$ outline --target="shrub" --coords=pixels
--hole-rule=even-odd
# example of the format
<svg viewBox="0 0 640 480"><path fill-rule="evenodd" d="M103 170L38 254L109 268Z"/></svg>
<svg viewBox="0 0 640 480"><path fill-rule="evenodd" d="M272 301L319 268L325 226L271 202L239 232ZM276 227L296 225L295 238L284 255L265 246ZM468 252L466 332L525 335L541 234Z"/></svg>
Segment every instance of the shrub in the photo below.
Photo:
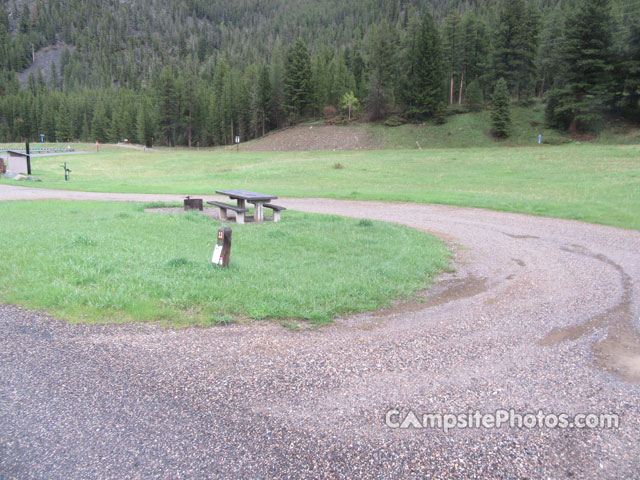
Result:
<svg viewBox="0 0 640 480"><path fill-rule="evenodd" d="M437 125L441 125L445 123L446 123L447 108L445 103L443 102L442 102L437 105L434 116L434 123Z"/></svg>
<svg viewBox="0 0 640 480"><path fill-rule="evenodd" d="M383 124L390 127L394 127L402 125L406 123L405 119L397 115L391 115Z"/></svg>
<svg viewBox="0 0 640 480"><path fill-rule="evenodd" d="M571 139L564 137L544 137L543 135L543 138L542 143L548 145L561 145L571 143L572 141Z"/></svg>
<svg viewBox="0 0 640 480"><path fill-rule="evenodd" d="M446 116L450 116L469 113L470 109L465 105L452 105L454 106L449 106L446 110Z"/></svg>
<svg viewBox="0 0 640 480"><path fill-rule="evenodd" d="M326 120L333 118L337 115L337 108L332 105L327 105L323 110L323 115Z"/></svg>
<svg viewBox="0 0 640 480"><path fill-rule="evenodd" d="M471 112L478 112L484 108L484 95L482 90L480 87L479 82L473 81L468 85L465 102Z"/></svg>

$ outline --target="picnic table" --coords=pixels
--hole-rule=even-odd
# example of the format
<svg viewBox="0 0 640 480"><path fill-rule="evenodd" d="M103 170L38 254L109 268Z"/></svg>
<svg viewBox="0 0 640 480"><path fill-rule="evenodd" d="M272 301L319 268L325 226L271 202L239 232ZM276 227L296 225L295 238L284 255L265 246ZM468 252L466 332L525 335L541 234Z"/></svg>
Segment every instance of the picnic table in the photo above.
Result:
<svg viewBox="0 0 640 480"><path fill-rule="evenodd" d="M236 223L244 223L244 215L248 210L245 204L250 203L254 205L254 211L253 222L260 223L264 221L264 207L272 209L274 213L273 221L278 221L280 217L280 211L286 208L269 203L278 198L277 196L245 190L216 190L217 194L228 196L232 200L236 200L236 205L232 205L219 202L206 202L220 208L221 218L227 220L227 210L231 210L236 212Z"/></svg>

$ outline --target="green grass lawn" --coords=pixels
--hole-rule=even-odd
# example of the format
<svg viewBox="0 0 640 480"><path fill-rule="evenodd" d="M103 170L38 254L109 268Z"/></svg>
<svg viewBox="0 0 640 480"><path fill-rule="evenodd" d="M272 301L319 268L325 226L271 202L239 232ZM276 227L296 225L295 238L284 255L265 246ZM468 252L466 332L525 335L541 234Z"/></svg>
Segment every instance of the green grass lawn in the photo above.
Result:
<svg viewBox="0 0 640 480"><path fill-rule="evenodd" d="M96 322L155 321L176 326L195 324L207 325L245 318L305 319L315 323L324 323L341 314L379 308L429 285L433 277L449 266L449 252L441 241L421 232L391 224L287 211L280 223L234 225L230 268L222 269L209 264L220 223L198 213L178 214L145 213L139 204L47 201L43 202L0 202L0 243L3 252L0 261L0 302L19 304L32 309L44 309L67 320Z"/></svg>
<svg viewBox="0 0 640 480"><path fill-rule="evenodd" d="M423 148L484 148L526 146L537 146L538 135L542 133L544 141L570 141L564 135L555 131L544 127L544 105L536 105L530 108L511 106L512 125L509 138L498 142L491 134L491 119L489 110L473 113L451 115L443 125L435 125L428 123L421 125L406 124L396 127L390 128L380 124L364 124L364 126L381 144L390 149L411 149L418 148L418 144Z"/></svg>
<svg viewBox="0 0 640 480"><path fill-rule="evenodd" d="M108 151L97 154L37 158L33 159L33 173L44 181L38 183L3 182L37 187L113 192L168 193L212 195L216 189L240 188L295 197L323 197L364 200L401 201L469 206L574 219L640 230L640 145L571 144L562 146L502 147L483 148L363 151L353 152L237 152L225 150L161 149L154 153L111 147ZM72 170L70 182L65 182L61 165L64 159ZM333 168L339 163L345 168Z"/></svg>

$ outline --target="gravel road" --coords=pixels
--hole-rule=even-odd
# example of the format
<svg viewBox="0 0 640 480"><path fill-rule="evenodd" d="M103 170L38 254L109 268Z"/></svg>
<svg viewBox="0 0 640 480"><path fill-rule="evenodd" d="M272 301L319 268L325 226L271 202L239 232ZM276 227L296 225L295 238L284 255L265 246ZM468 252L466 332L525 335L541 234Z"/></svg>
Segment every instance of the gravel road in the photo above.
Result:
<svg viewBox="0 0 640 480"><path fill-rule="evenodd" d="M640 232L568 221L472 209L425 205L352 202L321 199L283 199L282 204L293 209L393 221L437 234L455 248L457 272L443 277L422 302L402 304L388 310L338 319L335 325L321 329L292 331L270 322L175 331L140 324L99 326L73 325L12 306L0 306L0 478L257 478L588 478L611 479L640 478ZM390 428L384 424L389 409L401 412L388 418L396 425L408 414L490 412L512 409L517 413L619 414L620 428L475 428L444 431L432 428ZM0 199L34 198L169 200L180 196L89 194L0 186Z"/></svg>

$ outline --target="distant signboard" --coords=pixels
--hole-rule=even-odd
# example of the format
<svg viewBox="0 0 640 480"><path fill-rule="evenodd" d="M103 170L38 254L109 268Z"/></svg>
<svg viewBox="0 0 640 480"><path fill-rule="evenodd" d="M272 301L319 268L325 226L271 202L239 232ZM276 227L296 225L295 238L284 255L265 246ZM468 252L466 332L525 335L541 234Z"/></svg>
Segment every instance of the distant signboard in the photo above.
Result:
<svg viewBox="0 0 640 480"><path fill-rule="evenodd" d="M7 172L15 174L19 174L30 175L30 160L29 155L14 151L7 151L8 156L6 168Z"/></svg>

